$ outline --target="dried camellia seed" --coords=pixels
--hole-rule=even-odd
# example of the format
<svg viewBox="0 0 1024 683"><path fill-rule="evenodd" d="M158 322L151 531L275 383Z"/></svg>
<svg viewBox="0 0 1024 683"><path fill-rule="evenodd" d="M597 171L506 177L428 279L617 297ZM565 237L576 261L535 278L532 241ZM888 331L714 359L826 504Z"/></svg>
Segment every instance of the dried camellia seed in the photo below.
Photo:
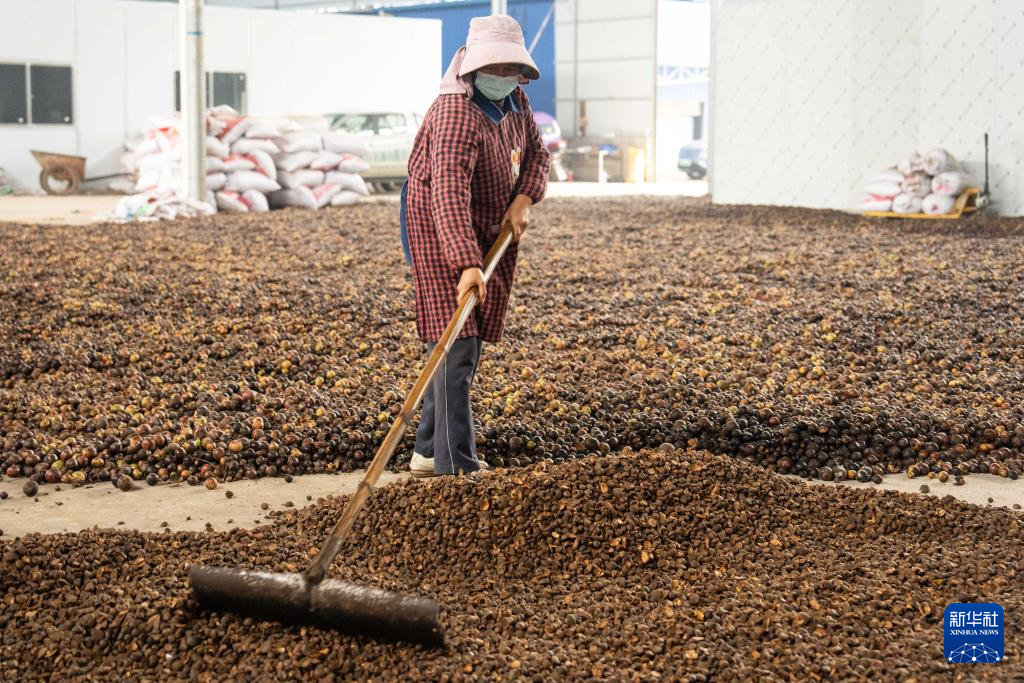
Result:
<svg viewBox="0 0 1024 683"><path fill-rule="evenodd" d="M121 476L116 479L116 487L120 490L124 492L131 491L134 487L134 483L131 477L124 475Z"/></svg>
<svg viewBox="0 0 1024 683"><path fill-rule="evenodd" d="M205 489L212 490L216 489L218 484L216 479L211 477L206 479L204 482Z"/></svg>
<svg viewBox="0 0 1024 683"><path fill-rule="evenodd" d="M39 488L37 483L33 480L27 480L22 489L25 496L31 497L35 496L38 492Z"/></svg>

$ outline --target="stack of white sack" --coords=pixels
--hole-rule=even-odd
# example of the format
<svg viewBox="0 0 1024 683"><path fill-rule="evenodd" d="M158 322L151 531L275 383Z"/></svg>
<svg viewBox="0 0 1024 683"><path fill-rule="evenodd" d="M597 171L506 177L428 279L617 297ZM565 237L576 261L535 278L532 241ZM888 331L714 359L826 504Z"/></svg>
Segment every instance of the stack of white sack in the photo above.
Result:
<svg viewBox="0 0 1024 683"><path fill-rule="evenodd" d="M328 204L341 205L352 204L370 193L360 174L369 168L361 158L366 152L365 145L357 138L322 131L326 124L322 117L306 119L242 117L230 107L220 106L210 111L206 118L206 173L207 203L223 211L260 212L279 207L296 206L316 209ZM126 190L145 196L133 201L133 205L143 205L167 198L184 196L178 115L154 119L141 138L127 143L128 152L121 158L125 172L137 174L137 180Z"/></svg>
<svg viewBox="0 0 1024 683"><path fill-rule="evenodd" d="M279 151L273 158L278 170L278 180L282 188L270 195L270 204L272 208L295 207L317 209L329 205L337 206L354 204L370 192L360 174L370 168L360 157L366 152L365 145L357 138L329 132L323 133L308 129L288 131L275 139Z"/></svg>
<svg viewBox="0 0 1024 683"><path fill-rule="evenodd" d="M208 194L212 194L217 208L222 211L249 212L269 211L268 194L281 189L272 155L279 151L272 139L280 135L283 122L241 116L228 107L213 110L207 136L206 183Z"/></svg>
<svg viewBox="0 0 1024 683"><path fill-rule="evenodd" d="M916 152L893 167L871 178L866 188L869 197L861 206L861 211L890 211L903 214L921 213L938 214L951 213L956 196L969 185L969 180L957 161L947 150L937 148L924 155Z"/></svg>

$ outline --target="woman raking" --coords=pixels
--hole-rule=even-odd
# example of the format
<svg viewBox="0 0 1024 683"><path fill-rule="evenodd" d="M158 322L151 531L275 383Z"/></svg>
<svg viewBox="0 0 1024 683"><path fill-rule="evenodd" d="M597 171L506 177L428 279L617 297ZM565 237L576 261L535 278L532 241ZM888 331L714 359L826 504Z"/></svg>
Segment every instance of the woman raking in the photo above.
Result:
<svg viewBox="0 0 1024 683"><path fill-rule="evenodd" d="M416 138L409 162L409 178L402 192L402 241L413 270L418 334L430 350L441 336L462 295L474 288L481 302L464 327L424 399L410 472L419 477L472 472L490 467L477 457L469 392L485 342L498 342L502 337L516 264L518 245L529 222L529 207L544 198L550 162L521 84L541 77L526 47L519 24L507 15L472 18L466 45L456 53L441 84L440 95L430 107ZM483 257L504 225L511 225L515 238L485 286L482 269Z"/></svg>

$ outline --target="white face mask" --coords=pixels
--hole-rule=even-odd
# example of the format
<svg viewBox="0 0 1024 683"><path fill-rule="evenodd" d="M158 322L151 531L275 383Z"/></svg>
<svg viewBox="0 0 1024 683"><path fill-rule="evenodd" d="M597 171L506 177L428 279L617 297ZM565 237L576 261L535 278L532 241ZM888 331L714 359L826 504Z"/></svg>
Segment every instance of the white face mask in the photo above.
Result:
<svg viewBox="0 0 1024 683"><path fill-rule="evenodd" d="M493 101L498 101L502 100L514 91L519 84L519 76L502 77L477 71L475 79L474 85L484 96Z"/></svg>

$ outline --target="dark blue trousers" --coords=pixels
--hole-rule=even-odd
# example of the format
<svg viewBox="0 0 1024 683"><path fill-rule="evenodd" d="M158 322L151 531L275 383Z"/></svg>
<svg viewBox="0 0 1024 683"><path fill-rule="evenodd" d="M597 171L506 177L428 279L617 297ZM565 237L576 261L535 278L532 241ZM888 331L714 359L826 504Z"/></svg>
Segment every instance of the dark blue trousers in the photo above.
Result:
<svg viewBox="0 0 1024 683"><path fill-rule="evenodd" d="M440 368L425 396L422 407L420 423L416 435L415 451L424 456L434 458L435 474L451 474L472 472L479 469L475 443L474 423L470 402L470 390L478 365L483 343L477 336L455 340L445 362ZM435 344L431 343L426 345L428 353L432 351Z"/></svg>

